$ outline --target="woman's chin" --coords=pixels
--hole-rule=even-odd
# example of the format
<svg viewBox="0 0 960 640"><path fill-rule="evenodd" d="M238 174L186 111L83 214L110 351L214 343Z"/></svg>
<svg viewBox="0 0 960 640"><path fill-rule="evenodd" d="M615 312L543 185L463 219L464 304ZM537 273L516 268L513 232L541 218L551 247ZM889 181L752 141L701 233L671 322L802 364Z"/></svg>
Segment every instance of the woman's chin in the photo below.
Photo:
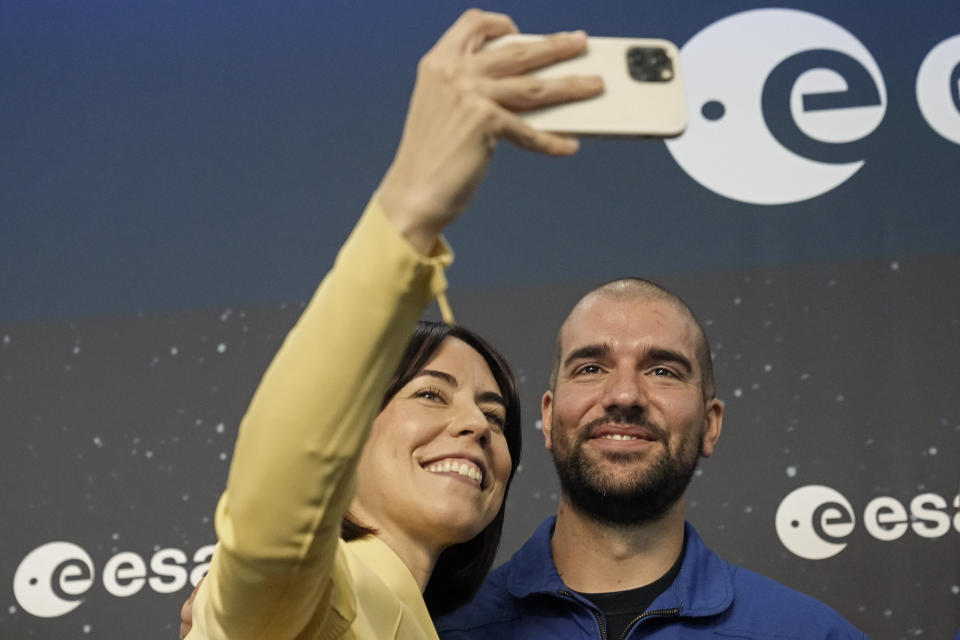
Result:
<svg viewBox="0 0 960 640"><path fill-rule="evenodd" d="M469 541L480 533L493 520L492 516L480 516L476 514L456 513L447 512L442 514L435 514L427 520L433 525L431 529L439 542L445 547Z"/></svg>

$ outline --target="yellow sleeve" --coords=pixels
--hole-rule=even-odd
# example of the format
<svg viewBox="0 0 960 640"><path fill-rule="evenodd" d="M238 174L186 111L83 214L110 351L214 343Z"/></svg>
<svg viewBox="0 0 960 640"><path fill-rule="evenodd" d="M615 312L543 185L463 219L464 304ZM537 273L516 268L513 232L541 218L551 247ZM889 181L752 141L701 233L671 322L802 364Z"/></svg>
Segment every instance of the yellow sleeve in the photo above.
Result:
<svg viewBox="0 0 960 640"><path fill-rule="evenodd" d="M225 492L218 503L215 521L219 542L208 575L195 602L193 638L292 638L322 615L334 585L330 584L341 520L353 497L357 460L389 381L418 318L434 295L441 295L446 285L443 271L453 256L443 241L433 257L422 256L397 233L374 201L369 205L318 290L268 368L241 423Z"/></svg>

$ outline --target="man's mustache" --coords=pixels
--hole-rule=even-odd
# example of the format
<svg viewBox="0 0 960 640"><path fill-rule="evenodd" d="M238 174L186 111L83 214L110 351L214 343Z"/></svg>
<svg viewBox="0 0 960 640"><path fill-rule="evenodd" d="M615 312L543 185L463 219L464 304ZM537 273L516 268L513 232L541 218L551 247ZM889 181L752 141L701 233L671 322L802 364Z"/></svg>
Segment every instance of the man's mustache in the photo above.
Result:
<svg viewBox="0 0 960 640"><path fill-rule="evenodd" d="M586 424L580 431L578 440L581 444L592 438L598 429L611 425L631 426L646 430L655 440L666 442L669 435L666 430L652 422L647 418L644 411L635 409L611 409L606 411L605 415Z"/></svg>

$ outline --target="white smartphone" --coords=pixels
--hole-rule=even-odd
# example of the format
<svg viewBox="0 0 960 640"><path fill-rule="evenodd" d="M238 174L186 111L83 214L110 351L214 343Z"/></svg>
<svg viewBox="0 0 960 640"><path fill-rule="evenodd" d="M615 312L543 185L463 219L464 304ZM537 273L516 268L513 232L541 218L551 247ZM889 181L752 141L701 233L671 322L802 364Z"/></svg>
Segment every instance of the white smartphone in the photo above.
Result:
<svg viewBox="0 0 960 640"><path fill-rule="evenodd" d="M520 114L532 125L540 130L581 135L610 136L640 136L666 138L678 136L684 131L687 121L686 101L677 47L671 42L662 39L604 37L588 37L587 49L581 56L539 69L533 74L542 77L555 77L571 75L601 75L606 89L602 95L586 100L547 107ZM486 46L501 46L514 42L529 42L545 36L526 34L511 34L492 41Z"/></svg>

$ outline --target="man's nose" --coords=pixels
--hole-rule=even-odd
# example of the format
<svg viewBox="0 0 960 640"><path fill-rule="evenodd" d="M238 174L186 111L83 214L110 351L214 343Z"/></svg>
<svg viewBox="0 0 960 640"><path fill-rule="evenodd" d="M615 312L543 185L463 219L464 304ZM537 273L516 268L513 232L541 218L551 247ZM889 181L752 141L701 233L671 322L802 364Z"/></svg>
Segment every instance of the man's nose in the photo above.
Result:
<svg viewBox="0 0 960 640"><path fill-rule="evenodd" d="M638 371L615 371L608 377L603 399L605 406L626 408L633 407L645 407L648 399L644 376Z"/></svg>

